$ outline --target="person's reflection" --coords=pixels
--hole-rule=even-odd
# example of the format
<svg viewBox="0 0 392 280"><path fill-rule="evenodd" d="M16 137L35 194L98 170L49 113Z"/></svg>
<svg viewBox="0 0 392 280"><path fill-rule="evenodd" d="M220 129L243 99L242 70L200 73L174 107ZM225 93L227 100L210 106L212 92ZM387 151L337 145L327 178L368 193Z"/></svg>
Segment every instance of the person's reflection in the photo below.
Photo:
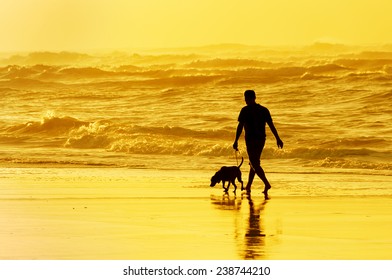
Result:
<svg viewBox="0 0 392 280"><path fill-rule="evenodd" d="M262 204L257 207L251 197L250 193L247 197L249 205L249 215L247 227L245 235L244 258L247 259L258 259L262 258L264 254L265 238L265 233L263 233L262 222L262 215L266 204L268 200L263 200Z"/></svg>
<svg viewBox="0 0 392 280"><path fill-rule="evenodd" d="M251 198L250 194L241 196L240 198L235 196L231 197L227 194L222 197L211 196L211 202L215 207L216 209L225 210L234 210L235 215L233 215L234 221L234 232L235 242L239 248L241 259L261 259L265 257L265 236L263 225L263 217L265 206L268 200L264 200L259 205ZM243 204L245 199L248 201L249 211L245 220L244 221L242 213L246 213L245 209L240 208L247 204Z"/></svg>

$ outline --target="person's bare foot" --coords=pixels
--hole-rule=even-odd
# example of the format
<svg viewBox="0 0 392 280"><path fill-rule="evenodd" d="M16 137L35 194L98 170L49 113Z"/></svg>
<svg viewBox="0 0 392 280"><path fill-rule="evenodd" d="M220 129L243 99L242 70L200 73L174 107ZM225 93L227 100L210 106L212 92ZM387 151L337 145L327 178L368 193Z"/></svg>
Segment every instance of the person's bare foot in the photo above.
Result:
<svg viewBox="0 0 392 280"><path fill-rule="evenodd" d="M265 199L269 199L268 194L268 190L271 189L271 185L266 185L263 192Z"/></svg>

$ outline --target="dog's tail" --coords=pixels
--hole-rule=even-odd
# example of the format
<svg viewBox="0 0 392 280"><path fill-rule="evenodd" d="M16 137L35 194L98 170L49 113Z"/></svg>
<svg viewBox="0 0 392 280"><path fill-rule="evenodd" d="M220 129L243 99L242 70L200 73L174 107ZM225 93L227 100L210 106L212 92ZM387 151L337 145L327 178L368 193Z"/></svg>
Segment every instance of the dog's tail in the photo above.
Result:
<svg viewBox="0 0 392 280"><path fill-rule="evenodd" d="M243 156L241 162L238 167L239 168L240 168L244 160Z"/></svg>

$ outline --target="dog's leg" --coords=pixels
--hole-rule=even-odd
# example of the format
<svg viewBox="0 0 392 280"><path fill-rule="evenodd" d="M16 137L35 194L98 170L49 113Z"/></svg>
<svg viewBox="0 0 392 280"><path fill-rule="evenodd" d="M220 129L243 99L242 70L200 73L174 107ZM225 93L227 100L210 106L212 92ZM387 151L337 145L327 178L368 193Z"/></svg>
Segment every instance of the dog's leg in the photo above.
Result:
<svg viewBox="0 0 392 280"><path fill-rule="evenodd" d="M232 183L234 187L234 192L233 190L234 194L236 194L236 191L237 187L234 180L236 179L234 179Z"/></svg>
<svg viewBox="0 0 392 280"><path fill-rule="evenodd" d="M222 185L225 193L227 193L228 189L229 188L225 188L225 181L222 181Z"/></svg>
<svg viewBox="0 0 392 280"><path fill-rule="evenodd" d="M237 178L238 180L241 184L241 191L243 191L244 190L243 183L241 176L241 174L240 172Z"/></svg>
<svg viewBox="0 0 392 280"><path fill-rule="evenodd" d="M230 183L232 182L228 181L228 185L225 189L226 194L227 193L229 189L230 185Z"/></svg>

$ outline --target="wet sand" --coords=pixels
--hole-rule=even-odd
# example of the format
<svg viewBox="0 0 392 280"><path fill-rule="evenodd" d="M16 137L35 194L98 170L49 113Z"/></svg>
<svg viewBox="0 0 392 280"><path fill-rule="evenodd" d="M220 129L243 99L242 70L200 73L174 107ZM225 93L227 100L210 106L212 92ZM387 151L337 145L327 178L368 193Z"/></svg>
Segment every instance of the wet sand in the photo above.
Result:
<svg viewBox="0 0 392 280"><path fill-rule="evenodd" d="M260 259L283 260L295 259L302 260L357 260L392 259L392 196L275 196L271 193L271 199L265 200L259 190L254 190L250 197L245 194L223 195L222 190L197 185L197 175L187 175L187 182L194 187L172 188L173 180L178 187L184 182L177 177L162 181L159 177L147 179L137 173L138 187L126 186L119 176L114 176L118 180L95 180L69 177L65 174L62 178L33 180L20 177L14 187L4 188L0 203L0 243L0 259L113 260L223 260Z"/></svg>

